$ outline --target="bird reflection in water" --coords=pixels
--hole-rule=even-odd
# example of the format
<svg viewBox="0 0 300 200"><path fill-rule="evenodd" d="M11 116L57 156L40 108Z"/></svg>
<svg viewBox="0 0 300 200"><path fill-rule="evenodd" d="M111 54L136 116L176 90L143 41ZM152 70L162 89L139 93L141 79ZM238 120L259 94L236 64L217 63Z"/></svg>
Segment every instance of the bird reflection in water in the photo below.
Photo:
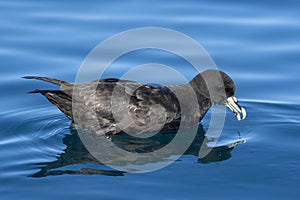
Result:
<svg viewBox="0 0 300 200"><path fill-rule="evenodd" d="M30 177L42 177L67 174L97 175L116 176L124 176L126 172L110 169L94 157L86 148L82 142L76 130L71 130L71 134L67 135L63 138L63 142L66 146L64 152L57 156L57 160L52 162L44 163L39 163L40 170ZM176 134L173 132L161 132L149 138L138 138L125 134L114 135L110 140L112 142L120 148L133 153L145 153L152 152L161 148L170 143ZM200 124L196 136L189 148L185 151L184 155L191 155L196 157L198 163L203 163L218 162L226 160L231 157L231 151L238 145L246 142L246 140L240 138L234 142L224 145L214 147L204 158L199 158L199 152L202 144L205 138L205 132L202 126ZM70 168L81 167L80 169L64 169L72 167ZM91 165L94 167L86 167ZM103 168L105 169L98 169Z"/></svg>

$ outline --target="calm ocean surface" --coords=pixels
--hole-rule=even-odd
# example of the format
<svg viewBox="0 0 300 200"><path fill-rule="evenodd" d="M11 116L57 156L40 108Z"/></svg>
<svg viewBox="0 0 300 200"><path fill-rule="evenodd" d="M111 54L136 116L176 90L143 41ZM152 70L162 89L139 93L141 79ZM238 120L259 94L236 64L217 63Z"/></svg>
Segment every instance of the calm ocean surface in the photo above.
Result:
<svg viewBox="0 0 300 200"><path fill-rule="evenodd" d="M300 77L300 1L292 1L180 1L114 1L105 3L101 1L44 1L2 0L0 4L0 95L0 199L48 199L68 197L70 199L246 199L299 199L300 167ZM218 67L230 75L237 85L237 96L249 114L246 120L237 123L232 114L228 113L219 145L232 143L241 139L247 140L246 144L241 144L232 149L216 148L214 153L205 159L198 159L197 138L187 152L172 164L165 168L151 173L125 173L111 169L92 158L82 145L76 133L71 133L69 127L70 121L56 108L40 95L26 93L37 88L44 89L56 89L53 85L41 82L21 79L26 75L37 75L57 78L69 81L74 81L80 65L91 50L97 45L109 37L120 32L139 27L160 27L173 29L189 36L202 45L212 57ZM152 50L129 54L114 65L125 71L137 65L153 62L169 65L182 70L190 79L195 75L195 71L189 71L184 62L173 56L162 52ZM203 120L198 135L199 141L207 128L210 119L208 115ZM120 70L110 71L107 76L120 77ZM168 140L168 136L161 136L160 141ZM168 78L167 74L160 74L162 78Z"/></svg>

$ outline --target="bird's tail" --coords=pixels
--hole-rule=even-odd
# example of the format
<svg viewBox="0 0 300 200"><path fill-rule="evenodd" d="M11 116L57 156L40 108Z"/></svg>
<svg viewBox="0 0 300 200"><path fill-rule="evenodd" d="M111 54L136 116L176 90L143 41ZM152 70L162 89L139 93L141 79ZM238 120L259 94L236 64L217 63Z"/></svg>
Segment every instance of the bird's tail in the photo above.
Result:
<svg viewBox="0 0 300 200"><path fill-rule="evenodd" d="M72 99L69 95L64 92L60 90L39 90L37 89L28 93L40 93L46 97L49 101L60 109L67 117L72 118Z"/></svg>
<svg viewBox="0 0 300 200"><path fill-rule="evenodd" d="M61 86L64 84L67 85L68 83L68 82L56 79L44 77L34 76L25 76L21 78L30 79L35 79L44 81L55 84Z"/></svg>

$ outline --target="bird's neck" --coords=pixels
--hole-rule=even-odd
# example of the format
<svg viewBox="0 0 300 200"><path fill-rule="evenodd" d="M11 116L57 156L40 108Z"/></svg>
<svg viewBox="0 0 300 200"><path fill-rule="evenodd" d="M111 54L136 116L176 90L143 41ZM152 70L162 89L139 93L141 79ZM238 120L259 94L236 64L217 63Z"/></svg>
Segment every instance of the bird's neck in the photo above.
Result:
<svg viewBox="0 0 300 200"><path fill-rule="evenodd" d="M189 84L193 89L196 95L199 100L199 101L203 101L205 99L210 99L210 96L208 88L206 83L201 75L198 75L192 79Z"/></svg>
<svg viewBox="0 0 300 200"><path fill-rule="evenodd" d="M193 89L197 98L200 112L200 115L203 117L212 105L208 88L202 76L196 76L195 78L191 80L189 84Z"/></svg>

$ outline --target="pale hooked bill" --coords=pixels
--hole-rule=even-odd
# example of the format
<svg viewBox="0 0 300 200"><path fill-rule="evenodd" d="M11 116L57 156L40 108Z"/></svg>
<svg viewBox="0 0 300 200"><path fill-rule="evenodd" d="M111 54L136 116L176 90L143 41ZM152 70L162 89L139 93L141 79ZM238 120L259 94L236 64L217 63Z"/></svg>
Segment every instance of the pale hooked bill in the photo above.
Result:
<svg viewBox="0 0 300 200"><path fill-rule="evenodd" d="M227 98L226 105L235 115L238 121L239 120L243 120L245 119L247 114L246 115L246 110L238 104L238 101L236 97L232 96L232 97Z"/></svg>

